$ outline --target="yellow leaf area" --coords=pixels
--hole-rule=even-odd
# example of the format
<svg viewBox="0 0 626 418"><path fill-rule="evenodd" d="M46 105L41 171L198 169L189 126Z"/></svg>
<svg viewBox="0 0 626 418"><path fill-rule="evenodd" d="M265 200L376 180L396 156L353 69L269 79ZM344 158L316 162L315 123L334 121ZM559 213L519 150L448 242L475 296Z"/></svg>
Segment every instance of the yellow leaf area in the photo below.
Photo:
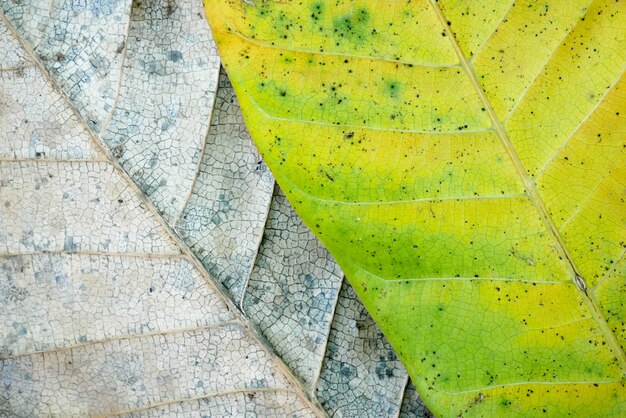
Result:
<svg viewBox="0 0 626 418"><path fill-rule="evenodd" d="M222 59L237 93L250 132L276 178L303 219L330 250L403 361L426 404L439 416L582 416L626 417L625 358L626 334L626 242L626 2L609 0L479 1L470 0L408 1L271 1L205 0L205 7Z"/></svg>

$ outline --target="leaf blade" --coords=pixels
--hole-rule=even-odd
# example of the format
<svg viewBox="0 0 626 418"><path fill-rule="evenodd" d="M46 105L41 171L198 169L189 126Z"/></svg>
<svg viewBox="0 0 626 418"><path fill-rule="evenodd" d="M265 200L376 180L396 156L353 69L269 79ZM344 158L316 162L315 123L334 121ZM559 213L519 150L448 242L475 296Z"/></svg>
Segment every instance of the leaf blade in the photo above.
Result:
<svg viewBox="0 0 626 418"><path fill-rule="evenodd" d="M560 404L543 395L532 395L539 400L528 402L512 385L535 381L557 382L603 382L604 399L618 398L608 406L599 401L593 408L625 408L622 386L624 353L583 282L570 252L553 221L533 180L541 152L547 161L557 148L551 138L542 148L539 135L572 131L580 121L572 122L581 112L569 112L561 124L547 124L547 110L535 126L520 118L526 129L519 129L491 105L491 98L455 39L437 5L431 4L444 36L450 38L465 71L466 83L444 82L443 92L453 84L462 98L467 85L472 85L481 100L471 105L467 127L472 127L472 109L484 107L508 160L502 164L518 176L514 186L525 195L491 199L471 194L430 196L416 186L398 200L386 197L405 183L414 186L417 176L392 179L388 190L356 175L352 165L365 155L391 155L388 143L344 144L361 128L365 138L379 135L380 128L402 131L433 131L433 120L419 119L419 111L405 119L382 115L400 94L388 81L403 62L380 61L375 55L369 67L351 63L367 57L350 58L352 79L343 75L335 51L327 55L325 40L334 39L341 52L361 50L358 25L350 14L350 37L328 25L313 33L309 29L308 15L298 12L300 6L275 3L245 5L235 2L205 1L214 11L208 16L222 56L239 97L249 129L277 179L300 214L332 252L409 369L419 391L442 413L446 391L458 392L460 400L449 414L461 412L464 404L474 412L502 407L533 413L541 404L554 413ZM483 356L476 369L489 375L476 377L466 365L476 362L475 356L446 348L442 341L433 341L427 330L397 323L399 318L411 318L418 307L420 319L434 317L440 308L431 294L439 294L454 309L466 309L443 320L435 333L442 339L452 330L467 338L479 336L480 331L453 319L488 317L506 325L503 332L485 344L479 338L469 345ZM573 5L562 21L578 19L577 10L588 13L569 35L569 27L545 38L554 49L556 35L571 37L607 28L601 35L615 46L626 30L615 22L623 7L595 2L588 11L583 2ZM346 102L369 101L373 106L355 107L353 116L345 116L339 100L325 112L321 95L338 77L339 85L350 82ZM368 11L375 19L363 26L377 31L390 15L399 16L405 5L374 3ZM611 71L592 74L599 80L615 80L624 66L624 56L611 47L600 61L610 63ZM398 90L416 92L425 77L408 78L406 73L397 79ZM276 55L273 44L291 45L283 39L312 40L306 51L287 47ZM619 222L623 201L618 200L619 181L610 193L603 194L615 206L613 219ZM438 355L426 348L429 344L445 351L445 363L464 368L456 376L440 364ZM624 245L618 244L624 230L610 227L615 263ZM480 175L474 183L491 178L487 160L475 157ZM559 328L545 341L529 327L527 315L544 332ZM560 110L573 109L566 96L553 88ZM464 395L469 388L491 390L477 401ZM560 51L588 64L598 62L595 57L584 58L577 52ZM324 138L322 148L297 132ZM352 157L338 158L335 149L343 146ZM374 165L397 164L393 159L371 160ZM547 310L544 297L565 311ZM526 311L512 308L516 298L523 300ZM302 98L289 101L291 90L305 93ZM378 8L395 7L391 13L370 13ZM462 301L469 295L482 295L466 306ZM535 135L529 145L524 143L524 131ZM569 403L569 409L582 411L586 405ZM263 39L267 50L252 52L260 46L256 39ZM599 25L594 13L613 22ZM329 68L303 70L309 63ZM441 128L450 131L454 124L443 121ZM510 343L518 335L526 335L527 339ZM431 368L419 363L430 358ZM454 154L448 154L448 163L454 164ZM497 43L500 35L486 36ZM247 30L245 38L233 33ZM501 288L510 294L499 298ZM530 100L522 101L528 106L537 106ZM488 301L494 306L481 306L481 301ZM369 42L370 51L380 44ZM506 14L520 11L513 6ZM380 93L387 86L387 99ZM364 123L355 127L357 116ZM415 244L423 250L409 250ZM497 404L506 397L508 404Z"/></svg>
<svg viewBox="0 0 626 418"><path fill-rule="evenodd" d="M19 50L0 62L0 84L3 107L9 116L0 118L2 135L11 139L0 146L0 227L0 297L7 308L0 313L0 371L6 384L0 389L1 412L8 415L103 415L135 412L158 413L162 406L187 401L192 407L206 400L212 407L269 410L315 417L319 412L283 367L209 279L207 275L170 230L149 201L102 148L95 135L45 73L41 63L0 15L2 46ZM295 404L283 407L275 403L275 399L288 399Z"/></svg>

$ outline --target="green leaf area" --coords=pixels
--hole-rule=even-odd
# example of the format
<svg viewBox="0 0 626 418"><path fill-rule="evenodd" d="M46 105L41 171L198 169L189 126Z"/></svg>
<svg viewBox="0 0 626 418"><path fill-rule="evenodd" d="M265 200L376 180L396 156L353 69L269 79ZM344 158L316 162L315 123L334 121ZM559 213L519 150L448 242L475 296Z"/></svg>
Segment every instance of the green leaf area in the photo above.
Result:
<svg viewBox="0 0 626 418"><path fill-rule="evenodd" d="M626 280L626 152L626 2L600 0L556 1L267 1L205 0L205 8L222 58L242 106L248 128L276 178L302 218L336 257L358 294L396 350L428 407L441 416L626 416L625 360Z"/></svg>

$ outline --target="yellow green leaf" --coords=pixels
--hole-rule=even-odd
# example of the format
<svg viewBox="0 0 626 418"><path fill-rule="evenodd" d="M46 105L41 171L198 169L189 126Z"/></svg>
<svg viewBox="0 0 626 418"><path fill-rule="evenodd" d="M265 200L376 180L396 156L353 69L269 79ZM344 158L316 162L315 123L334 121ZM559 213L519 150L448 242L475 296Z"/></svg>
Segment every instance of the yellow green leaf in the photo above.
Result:
<svg viewBox="0 0 626 418"><path fill-rule="evenodd" d="M442 416L626 416L626 326L626 156L626 2L598 0L492 1L451 0L427 1L269 1L205 0L205 7L222 59L238 95L249 130L276 178L302 218L332 252L363 301L396 350L430 409Z"/></svg>

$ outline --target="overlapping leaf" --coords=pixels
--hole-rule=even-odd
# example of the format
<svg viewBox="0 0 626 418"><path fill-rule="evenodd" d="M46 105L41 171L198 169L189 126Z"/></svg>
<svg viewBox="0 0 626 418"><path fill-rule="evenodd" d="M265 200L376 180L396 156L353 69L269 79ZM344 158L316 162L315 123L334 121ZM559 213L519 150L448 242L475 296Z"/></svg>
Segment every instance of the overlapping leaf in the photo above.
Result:
<svg viewBox="0 0 626 418"><path fill-rule="evenodd" d="M330 249L398 353L428 404L442 415L531 415L622 416L626 411L624 338L625 158L625 6L619 2L589 1L514 2L426 1L410 2L366 1L242 2L234 0L205 0L205 6L224 63L238 95L248 127L277 180L305 221Z"/></svg>
<svg viewBox="0 0 626 418"><path fill-rule="evenodd" d="M319 414L243 320L220 294L201 267L185 252L146 198L99 145L92 132L11 31L3 19L0 23L0 218L0 377L0 416L101 416L105 415L164 416L176 413L244 414L314 416Z"/></svg>

